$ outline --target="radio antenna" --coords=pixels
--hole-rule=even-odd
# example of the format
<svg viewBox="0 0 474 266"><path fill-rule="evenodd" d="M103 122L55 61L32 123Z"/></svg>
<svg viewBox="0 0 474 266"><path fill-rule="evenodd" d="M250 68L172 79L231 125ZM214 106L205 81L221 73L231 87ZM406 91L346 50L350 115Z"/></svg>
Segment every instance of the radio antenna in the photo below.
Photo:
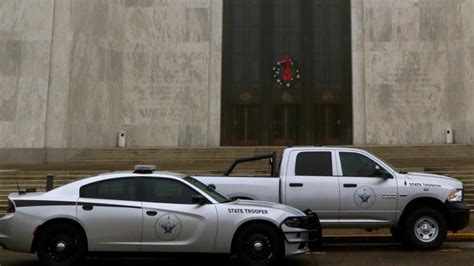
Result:
<svg viewBox="0 0 474 266"><path fill-rule="evenodd" d="M16 181L17 189L19 196L21 194L20 189L18 178L18 177L15 172L15 177Z"/></svg>

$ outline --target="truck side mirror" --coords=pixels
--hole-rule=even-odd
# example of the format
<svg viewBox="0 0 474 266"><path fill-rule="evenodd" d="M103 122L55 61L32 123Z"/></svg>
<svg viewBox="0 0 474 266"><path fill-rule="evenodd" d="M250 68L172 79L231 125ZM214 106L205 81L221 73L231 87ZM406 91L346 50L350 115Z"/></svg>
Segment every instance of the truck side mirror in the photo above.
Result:
<svg viewBox="0 0 474 266"><path fill-rule="evenodd" d="M393 177L389 172L377 165L375 168L374 175L375 176L380 177L386 179L393 178Z"/></svg>

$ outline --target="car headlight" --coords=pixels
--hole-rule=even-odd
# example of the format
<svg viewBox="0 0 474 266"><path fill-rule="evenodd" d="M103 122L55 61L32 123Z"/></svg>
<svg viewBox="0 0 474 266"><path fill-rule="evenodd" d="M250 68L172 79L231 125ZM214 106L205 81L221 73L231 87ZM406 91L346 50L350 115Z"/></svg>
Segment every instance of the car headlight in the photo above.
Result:
<svg viewBox="0 0 474 266"><path fill-rule="evenodd" d="M307 224L307 219L306 219L303 217L290 217L292 218L287 218L284 222L285 225L289 227L297 228L301 228L306 226Z"/></svg>
<svg viewBox="0 0 474 266"><path fill-rule="evenodd" d="M449 190L448 197L448 201L453 202L458 201L462 201L463 199L463 190L461 189L454 189L450 191Z"/></svg>

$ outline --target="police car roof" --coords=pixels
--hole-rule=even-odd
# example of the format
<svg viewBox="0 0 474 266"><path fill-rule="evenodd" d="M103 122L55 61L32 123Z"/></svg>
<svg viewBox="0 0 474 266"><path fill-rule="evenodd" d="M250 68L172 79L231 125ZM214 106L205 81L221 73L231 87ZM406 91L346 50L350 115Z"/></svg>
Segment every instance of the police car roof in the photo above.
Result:
<svg viewBox="0 0 474 266"><path fill-rule="evenodd" d="M135 177L139 176L148 177L161 177L168 178L181 179L188 176L184 174L180 173L165 171L153 171L153 173L148 174L134 173L131 171L119 171L115 172L109 172L86 178L78 180L73 182L57 188L46 193L45 194L52 197L60 195L65 196L63 195L72 196L78 194L78 187L92 183L105 180L117 178L128 177Z"/></svg>
<svg viewBox="0 0 474 266"><path fill-rule="evenodd" d="M111 172L103 173L97 176L97 177L101 176L102 177L113 178L111 177L140 176L163 177L179 178L183 178L189 176L181 173L168 171L154 171L151 173L136 173L133 171L118 171L114 172Z"/></svg>

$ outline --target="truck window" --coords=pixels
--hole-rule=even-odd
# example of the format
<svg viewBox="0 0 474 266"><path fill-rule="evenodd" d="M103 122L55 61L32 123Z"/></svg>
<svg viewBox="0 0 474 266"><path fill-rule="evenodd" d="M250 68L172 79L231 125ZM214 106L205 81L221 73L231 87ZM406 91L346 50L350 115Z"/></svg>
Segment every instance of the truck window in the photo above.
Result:
<svg viewBox="0 0 474 266"><path fill-rule="evenodd" d="M376 170L376 166L379 165L369 158L361 154L355 153L341 152L339 153L341 162L343 176L358 177L370 177L375 176Z"/></svg>
<svg viewBox="0 0 474 266"><path fill-rule="evenodd" d="M331 152L300 152L297 156L296 160L295 171L295 175L300 176L332 176L332 163Z"/></svg>

